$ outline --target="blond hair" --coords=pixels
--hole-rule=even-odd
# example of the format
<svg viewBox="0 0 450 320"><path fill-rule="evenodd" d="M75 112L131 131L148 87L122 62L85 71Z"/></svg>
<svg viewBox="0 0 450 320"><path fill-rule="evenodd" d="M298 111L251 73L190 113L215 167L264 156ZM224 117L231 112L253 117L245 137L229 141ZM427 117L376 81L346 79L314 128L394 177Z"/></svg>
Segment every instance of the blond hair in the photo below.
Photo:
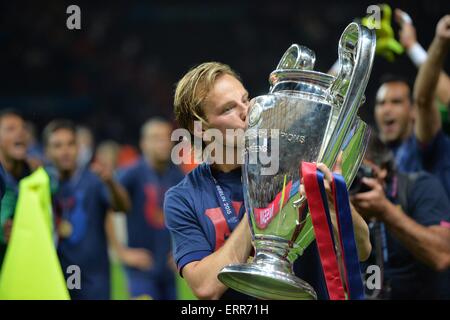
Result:
<svg viewBox="0 0 450 320"><path fill-rule="evenodd" d="M192 132L194 121L199 120L206 124L208 123L202 105L209 92L212 88L217 78L223 75L227 74L232 76L239 80L240 78L235 71L225 64L217 62L206 62L195 67L190 70L181 78L177 84L174 97L174 111L176 119L180 127L187 129Z"/></svg>

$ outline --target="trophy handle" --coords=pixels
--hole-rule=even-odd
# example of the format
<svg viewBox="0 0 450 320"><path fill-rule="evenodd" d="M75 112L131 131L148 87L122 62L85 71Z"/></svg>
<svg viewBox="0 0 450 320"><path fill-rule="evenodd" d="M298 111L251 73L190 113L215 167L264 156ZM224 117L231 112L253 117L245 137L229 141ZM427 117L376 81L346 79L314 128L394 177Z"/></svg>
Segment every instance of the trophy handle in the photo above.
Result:
<svg viewBox="0 0 450 320"><path fill-rule="evenodd" d="M279 77L287 72L289 74L290 71L298 70L299 71L313 71L316 59L314 51L304 46L296 44L292 44L285 52L279 62L275 70L270 74L269 79L270 86L269 93L273 93L276 87L276 83L280 81Z"/></svg>
<svg viewBox="0 0 450 320"><path fill-rule="evenodd" d="M364 157L371 133L370 127L358 117L355 118L342 146L342 174L348 187L350 186L354 179ZM293 204L299 211L299 224L297 228L296 233L291 241L296 244L289 253L291 261L295 261L297 257L302 255L304 251L315 239L311 217L308 210L304 207L300 207L306 204L305 198L303 196Z"/></svg>
<svg viewBox="0 0 450 320"><path fill-rule="evenodd" d="M335 80L329 90L332 99L344 101L338 104L340 109L338 115L337 121L330 139L327 150L325 150L322 161L330 167L334 164L337 156L356 116L359 107L364 99L364 92L368 82L372 67L375 53L376 41L375 32L365 27L360 22L352 22L346 28L340 38L338 51L339 57L340 70Z"/></svg>
<svg viewBox="0 0 450 320"><path fill-rule="evenodd" d="M307 47L298 45L293 43L286 51L280 60L275 70L288 70L292 69L307 70L313 70L315 63L315 53Z"/></svg>
<svg viewBox="0 0 450 320"><path fill-rule="evenodd" d="M346 184L350 187L362 162L364 158L365 154L369 141L371 133L370 127L363 121L358 117L354 121L350 131L346 137L342 147L342 174L345 180Z"/></svg>

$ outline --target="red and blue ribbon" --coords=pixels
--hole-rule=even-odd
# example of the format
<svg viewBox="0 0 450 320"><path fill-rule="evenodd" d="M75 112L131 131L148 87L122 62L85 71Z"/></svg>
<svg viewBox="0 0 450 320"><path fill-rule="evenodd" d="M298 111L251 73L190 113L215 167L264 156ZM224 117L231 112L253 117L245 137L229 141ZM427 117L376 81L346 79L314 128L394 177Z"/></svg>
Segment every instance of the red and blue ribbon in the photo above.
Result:
<svg viewBox="0 0 450 320"><path fill-rule="evenodd" d="M359 300L364 299L364 291L358 254L354 233L348 193L344 178L341 175L333 174L334 180L333 178L332 188L334 196L339 235L341 249L344 262L345 274L345 279L350 299L355 300Z"/></svg>
<svg viewBox="0 0 450 320"><path fill-rule="evenodd" d="M364 299L364 293L358 256L353 229L350 205L345 181L342 176L335 174L333 176L332 190L334 194L334 204L337 218L339 234L339 244L342 253L344 268L344 276L340 274L332 225L324 183L324 176L313 163L303 162L300 173L303 178L307 200L310 211L318 249L328 291L329 296L331 300L345 300L346 298L342 279L344 279L348 293L348 298L353 299Z"/></svg>

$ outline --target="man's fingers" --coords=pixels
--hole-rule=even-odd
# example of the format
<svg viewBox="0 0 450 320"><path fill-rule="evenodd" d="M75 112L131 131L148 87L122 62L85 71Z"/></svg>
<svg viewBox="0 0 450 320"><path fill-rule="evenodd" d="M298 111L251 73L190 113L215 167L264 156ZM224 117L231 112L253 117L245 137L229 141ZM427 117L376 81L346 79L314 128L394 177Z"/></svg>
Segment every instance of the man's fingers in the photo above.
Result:
<svg viewBox="0 0 450 320"><path fill-rule="evenodd" d="M306 197L306 194L303 182L302 183L300 186L300 193L301 195Z"/></svg>
<svg viewBox="0 0 450 320"><path fill-rule="evenodd" d="M412 20L411 18L406 12L399 9L395 9L395 14L394 14L396 22L402 27L403 27L403 24L412 24Z"/></svg>
<svg viewBox="0 0 450 320"><path fill-rule="evenodd" d="M344 152L340 151L336 160L336 162L334 166L333 171L338 174L342 174L342 167L343 157L343 153Z"/></svg>
<svg viewBox="0 0 450 320"><path fill-rule="evenodd" d="M141 261L141 266L146 269L150 269L153 265L153 258L150 252L151 251L149 251L145 249L141 249L139 252Z"/></svg>
<svg viewBox="0 0 450 320"><path fill-rule="evenodd" d="M437 32L437 34L441 36L442 37L448 38L450 34L450 15L445 15L447 16L442 17L439 21L436 28Z"/></svg>
<svg viewBox="0 0 450 320"><path fill-rule="evenodd" d="M358 213L359 214L363 216L365 215L366 209L367 211L370 207L370 202L368 201L358 201L355 203L353 203L354 207Z"/></svg>
<svg viewBox="0 0 450 320"><path fill-rule="evenodd" d="M378 181L377 180L373 178L363 177L362 180L362 182L373 189L379 185Z"/></svg>
<svg viewBox="0 0 450 320"><path fill-rule="evenodd" d="M394 14L395 12L394 18L395 16L395 21L401 26L403 25L403 21L402 16L403 11L399 9L395 9Z"/></svg>
<svg viewBox="0 0 450 320"><path fill-rule="evenodd" d="M364 192L362 193L358 193L352 196L351 197L351 201L357 201L359 206L362 202L371 200L375 197L374 196L375 191L373 190L371 191Z"/></svg>
<svg viewBox="0 0 450 320"><path fill-rule="evenodd" d="M333 178L331 170L324 164L323 163L319 163L318 162L317 167L324 175L326 181L327 180L328 182L332 182Z"/></svg>

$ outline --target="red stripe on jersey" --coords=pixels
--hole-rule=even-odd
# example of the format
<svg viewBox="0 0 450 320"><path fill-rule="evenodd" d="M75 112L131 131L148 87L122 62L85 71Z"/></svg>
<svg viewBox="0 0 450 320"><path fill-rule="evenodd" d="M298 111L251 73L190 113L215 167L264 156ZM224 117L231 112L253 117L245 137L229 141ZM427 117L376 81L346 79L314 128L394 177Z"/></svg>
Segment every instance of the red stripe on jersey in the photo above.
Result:
<svg viewBox="0 0 450 320"><path fill-rule="evenodd" d="M230 235L230 231L226 221L223 215L220 207L218 208L212 208L205 210L205 215L209 217L213 224L214 225L216 241L215 242L215 251L217 251L224 243L226 238Z"/></svg>
<svg viewBox="0 0 450 320"><path fill-rule="evenodd" d="M241 201L232 201L232 205L235 211L236 216L240 217L239 216L239 213L243 202Z"/></svg>

